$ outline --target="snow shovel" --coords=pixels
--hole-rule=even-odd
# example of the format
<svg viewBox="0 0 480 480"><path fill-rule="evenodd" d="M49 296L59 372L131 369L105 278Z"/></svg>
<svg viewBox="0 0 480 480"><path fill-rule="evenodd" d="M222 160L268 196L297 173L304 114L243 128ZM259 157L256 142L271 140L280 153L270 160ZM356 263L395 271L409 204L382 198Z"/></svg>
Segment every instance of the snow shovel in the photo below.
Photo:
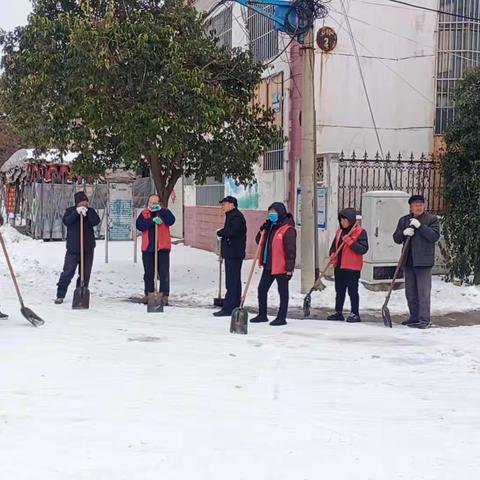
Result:
<svg viewBox="0 0 480 480"><path fill-rule="evenodd" d="M392 321L391 317L390 312L387 305L389 301L397 279L403 266L406 255L411 241L411 237L408 237L406 240L402 249L401 255L398 263L391 283L384 303L382 307L382 315L383 321L385 326L392 328Z"/></svg>
<svg viewBox="0 0 480 480"><path fill-rule="evenodd" d="M164 311L163 294L159 293L158 286L158 226L159 225L155 224L155 239L154 262L154 292L148 293L147 306L147 313L161 313Z"/></svg>
<svg viewBox="0 0 480 480"><path fill-rule="evenodd" d="M327 287L321 280L325 275L332 263L332 260L330 259L326 266L320 273L314 284L310 290L305 296L303 304L303 308L304 318L310 317L311 296L314 291L322 291ZM345 245L345 240L350 234L353 229L352 229L349 234L344 237L341 243L335 252L335 256L337 256Z"/></svg>
<svg viewBox="0 0 480 480"><path fill-rule="evenodd" d="M223 307L224 303L224 298L222 298L222 275L223 263L223 259L220 254L218 258L219 266L219 282L218 297L214 298L213 302L214 306L221 307Z"/></svg>
<svg viewBox="0 0 480 480"><path fill-rule="evenodd" d="M0 241L2 248L9 270L21 307L21 312L24 317L35 327L42 326L45 322L40 317L29 308L25 306L23 300L13 268L8 254L5 242L3 236L0 231Z"/></svg>
<svg viewBox="0 0 480 480"><path fill-rule="evenodd" d="M90 299L90 293L89 288L85 286L84 277L84 217L82 213L80 216L80 286L75 289L73 297L72 305L72 309L77 310L89 309Z"/></svg>
<svg viewBox="0 0 480 480"><path fill-rule="evenodd" d="M242 297L240 306L234 309L231 316L230 333L243 334L248 334L248 310L244 306L247 295L256 265L260 250L262 245L263 239L264 234L262 232L262 236L259 242L252 264L247 281Z"/></svg>

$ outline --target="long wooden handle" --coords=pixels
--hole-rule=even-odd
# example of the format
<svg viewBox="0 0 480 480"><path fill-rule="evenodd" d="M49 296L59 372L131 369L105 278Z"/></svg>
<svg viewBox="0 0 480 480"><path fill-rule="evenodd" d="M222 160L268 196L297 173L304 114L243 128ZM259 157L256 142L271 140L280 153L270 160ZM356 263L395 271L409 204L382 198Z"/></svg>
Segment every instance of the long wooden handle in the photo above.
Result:
<svg viewBox="0 0 480 480"><path fill-rule="evenodd" d="M80 277L81 285L83 288L84 284L84 218L83 214L80 214Z"/></svg>
<svg viewBox="0 0 480 480"><path fill-rule="evenodd" d="M218 297L221 298L222 294L222 272L223 260L221 256L219 255L218 261L219 263L219 284Z"/></svg>
<svg viewBox="0 0 480 480"><path fill-rule="evenodd" d="M155 240L154 261L155 264L154 267L154 289L155 293L158 293L158 226L155 222Z"/></svg>
<svg viewBox="0 0 480 480"><path fill-rule="evenodd" d="M0 231L0 241L5 258L10 272L11 277L15 287L16 292L20 302L21 306L24 307L23 299L21 295L14 270L9 257L5 242L3 236Z"/></svg>
<svg viewBox="0 0 480 480"><path fill-rule="evenodd" d="M262 232L261 238L260 238L252 264L247 281L242 297L241 301L240 308L243 308L248 292L253 275L256 265L260 250L262 246L262 242L264 237L264 232Z"/></svg>
<svg viewBox="0 0 480 480"><path fill-rule="evenodd" d="M405 242L403 246L400 258L398 263L391 283L388 291L384 305L387 305L389 301L392 292L396 281L399 275L400 271L403 266L406 254L410 245L411 237L408 237Z"/></svg>

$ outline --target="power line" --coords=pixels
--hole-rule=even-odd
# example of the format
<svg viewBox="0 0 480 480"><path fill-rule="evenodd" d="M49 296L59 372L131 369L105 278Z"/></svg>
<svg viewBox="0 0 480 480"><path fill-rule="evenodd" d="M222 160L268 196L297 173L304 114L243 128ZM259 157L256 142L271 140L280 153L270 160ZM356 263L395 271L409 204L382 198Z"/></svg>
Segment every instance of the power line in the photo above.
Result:
<svg viewBox="0 0 480 480"><path fill-rule="evenodd" d="M419 9L436 13L443 14L449 16L480 22L480 18L468 16L460 14L451 13L446 11L441 10L427 7L420 5L414 4L400 0L389 0L390 2L399 4Z"/></svg>

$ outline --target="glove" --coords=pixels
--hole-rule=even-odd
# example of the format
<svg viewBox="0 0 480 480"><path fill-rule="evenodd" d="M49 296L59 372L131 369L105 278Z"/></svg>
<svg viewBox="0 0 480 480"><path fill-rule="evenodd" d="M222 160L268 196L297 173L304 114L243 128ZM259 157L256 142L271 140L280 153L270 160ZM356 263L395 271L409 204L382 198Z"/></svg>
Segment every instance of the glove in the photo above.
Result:
<svg viewBox="0 0 480 480"><path fill-rule="evenodd" d="M286 272L287 278L287 280L291 280L293 275L293 272Z"/></svg>
<svg viewBox="0 0 480 480"><path fill-rule="evenodd" d="M216 235L218 240L221 240L223 236L223 235L218 233L222 232L223 228L219 228L221 229L216 230Z"/></svg>
<svg viewBox="0 0 480 480"><path fill-rule="evenodd" d="M344 241L346 245L351 246L354 242L354 241L351 236L346 236L345 238L344 236Z"/></svg>
<svg viewBox="0 0 480 480"><path fill-rule="evenodd" d="M269 230L272 224L270 220L268 220L260 227L260 231Z"/></svg>
<svg viewBox="0 0 480 480"><path fill-rule="evenodd" d="M158 204L154 204L148 209L152 212L157 212L161 210L161 206Z"/></svg>
<svg viewBox="0 0 480 480"><path fill-rule="evenodd" d="M410 237L414 236L415 232L414 228L412 227L408 227L403 231L403 235L409 237Z"/></svg>
<svg viewBox="0 0 480 480"><path fill-rule="evenodd" d="M421 227L421 224L419 220L415 218L412 218L409 223L410 227L415 227L413 228L417 229Z"/></svg>
<svg viewBox="0 0 480 480"><path fill-rule="evenodd" d="M152 219L152 221L157 225L159 225L163 223L162 219L159 217L157 216Z"/></svg>
<svg viewBox="0 0 480 480"><path fill-rule="evenodd" d="M83 215L85 217L87 213L88 209L87 207L83 206L79 207L77 207L76 212L77 210L78 215Z"/></svg>

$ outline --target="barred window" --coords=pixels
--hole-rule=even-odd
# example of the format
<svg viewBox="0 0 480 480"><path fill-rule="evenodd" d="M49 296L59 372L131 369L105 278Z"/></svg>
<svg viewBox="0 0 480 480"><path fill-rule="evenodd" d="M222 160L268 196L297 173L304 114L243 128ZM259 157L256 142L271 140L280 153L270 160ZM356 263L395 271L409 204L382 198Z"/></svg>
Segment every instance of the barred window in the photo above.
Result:
<svg viewBox="0 0 480 480"><path fill-rule="evenodd" d="M480 22L465 19L444 14L439 14L438 29L437 70L436 111L435 131L439 134L443 134L453 120L455 111L454 102L454 94L457 83L463 77L466 70L479 65L480 61ZM476 0L440 0L439 9L451 13L478 18L480 14L480 2Z"/></svg>
<svg viewBox="0 0 480 480"><path fill-rule="evenodd" d="M263 159L263 167L264 171L270 171L283 170L284 166L284 145L283 141L273 144L269 150L265 152ZM283 138L283 131L282 136Z"/></svg>
<svg viewBox="0 0 480 480"><path fill-rule="evenodd" d="M206 24L206 28L209 34L218 39L218 45L221 46L232 47L232 7L231 5L225 8L216 15L207 20Z"/></svg>
<svg viewBox="0 0 480 480"><path fill-rule="evenodd" d="M218 206L220 201L224 198L225 187L223 178L219 179L215 179L214 177L208 177L204 185L196 185L196 206Z"/></svg>
<svg viewBox="0 0 480 480"><path fill-rule="evenodd" d="M251 10L248 10L247 27L250 37L250 48L255 59L263 63L278 54L278 31L274 29L274 22L265 16ZM262 8L269 13L273 14L274 7L271 5L266 6L256 5L257 8Z"/></svg>

